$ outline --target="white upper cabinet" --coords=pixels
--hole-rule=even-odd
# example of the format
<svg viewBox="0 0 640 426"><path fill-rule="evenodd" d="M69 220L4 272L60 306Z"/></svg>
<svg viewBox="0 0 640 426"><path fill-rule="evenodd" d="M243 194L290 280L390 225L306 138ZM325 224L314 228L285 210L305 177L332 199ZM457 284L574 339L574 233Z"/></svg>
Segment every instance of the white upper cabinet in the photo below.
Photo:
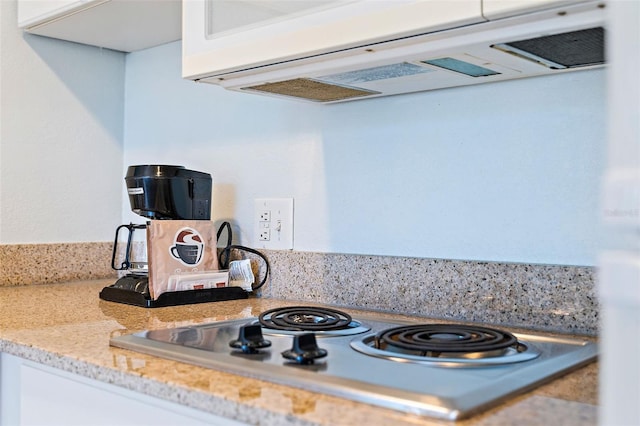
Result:
<svg viewBox="0 0 640 426"><path fill-rule="evenodd" d="M541 10L578 3L585 0L482 0L483 15L488 19L495 19L513 16L534 11Z"/></svg>
<svg viewBox="0 0 640 426"><path fill-rule="evenodd" d="M314 102L331 103L565 72L579 68L602 66L604 59L603 25L604 13L602 2L595 0L328 0L321 1L238 0L185 0L183 4L183 77L242 92ZM548 36L554 36L553 49L543 48L550 43ZM580 41L568 43L567 38Z"/></svg>
<svg viewBox="0 0 640 426"><path fill-rule="evenodd" d="M481 11L481 0L332 0L312 1L218 0L188 0L183 3L184 30L183 37L183 75L192 79L205 75L216 75L288 60L301 57L309 57L375 43L393 38L401 38L419 33L434 32L484 21Z"/></svg>
<svg viewBox="0 0 640 426"><path fill-rule="evenodd" d="M181 39L181 0L18 0L18 26L30 33L126 52L139 50Z"/></svg>

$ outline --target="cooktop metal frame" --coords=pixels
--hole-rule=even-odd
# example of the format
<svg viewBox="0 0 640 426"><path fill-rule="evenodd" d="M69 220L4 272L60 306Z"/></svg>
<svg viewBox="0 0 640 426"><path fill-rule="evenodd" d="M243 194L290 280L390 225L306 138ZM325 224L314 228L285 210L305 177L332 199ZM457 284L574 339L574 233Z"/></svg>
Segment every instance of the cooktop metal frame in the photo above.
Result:
<svg viewBox="0 0 640 426"><path fill-rule="evenodd" d="M355 336L325 337L318 340L318 345L329 352L329 356L311 365L299 365L288 362L280 356L280 352L291 348L292 336L264 334L273 343L270 349L255 355L245 355L231 349L227 344L230 339L236 338L239 327L256 320L251 318L195 325L186 328L207 328L216 330L221 340L212 351L149 339L146 331L111 338L110 345L151 355L312 391L322 393L418 415L450 420L457 420L471 416L518 394L529 390L591 362L597 357L597 344L582 339L550 337L538 334L512 333L522 342L541 354L532 360L501 365L463 368L451 368L392 361L359 353L350 346L351 341L387 328L412 322L375 319L359 316L358 321L371 328L370 332Z"/></svg>

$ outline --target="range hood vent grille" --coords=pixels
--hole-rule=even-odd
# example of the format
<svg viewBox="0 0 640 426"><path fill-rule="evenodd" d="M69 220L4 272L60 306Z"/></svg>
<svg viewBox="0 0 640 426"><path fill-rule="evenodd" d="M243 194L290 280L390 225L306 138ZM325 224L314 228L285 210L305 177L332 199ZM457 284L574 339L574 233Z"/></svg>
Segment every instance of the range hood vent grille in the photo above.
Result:
<svg viewBox="0 0 640 426"><path fill-rule="evenodd" d="M535 61L554 69L564 69L603 64L605 60L604 55L604 29L599 27L563 33L506 43L496 45L492 47Z"/></svg>
<svg viewBox="0 0 640 426"><path fill-rule="evenodd" d="M378 94L379 92L330 84L311 79L299 78L279 82L267 83L249 87L244 87L243 90L251 90L305 99L318 102L328 102L341 100Z"/></svg>

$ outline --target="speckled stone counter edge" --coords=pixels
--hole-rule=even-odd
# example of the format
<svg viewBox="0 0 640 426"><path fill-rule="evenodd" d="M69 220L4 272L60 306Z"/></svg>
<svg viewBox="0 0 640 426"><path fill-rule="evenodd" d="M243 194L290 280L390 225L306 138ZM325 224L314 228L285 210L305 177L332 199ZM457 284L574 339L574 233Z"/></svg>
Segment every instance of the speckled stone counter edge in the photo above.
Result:
<svg viewBox="0 0 640 426"><path fill-rule="evenodd" d="M501 325L574 334L598 335L599 309L595 285L596 272L594 267L521 264L338 254L328 254L305 252L265 251L272 266L271 278L262 291L263 297L314 302L427 317Z"/></svg>
<svg viewBox="0 0 640 426"><path fill-rule="evenodd" d="M0 286L40 284L65 282L77 280L107 278L116 276L110 265L113 243L103 242L88 242L84 243L23 244L9 245L0 245Z"/></svg>
<svg viewBox="0 0 640 426"><path fill-rule="evenodd" d="M112 369L107 369L89 362L51 353L45 350L4 342L0 338L0 351L18 357L112 385L119 386L132 391L184 405L220 416L251 424L276 425L283 425L283 418L277 413L255 407L249 407L227 399L217 397L184 387L174 385ZM316 423L306 422L301 419L291 423L297 426L312 426Z"/></svg>

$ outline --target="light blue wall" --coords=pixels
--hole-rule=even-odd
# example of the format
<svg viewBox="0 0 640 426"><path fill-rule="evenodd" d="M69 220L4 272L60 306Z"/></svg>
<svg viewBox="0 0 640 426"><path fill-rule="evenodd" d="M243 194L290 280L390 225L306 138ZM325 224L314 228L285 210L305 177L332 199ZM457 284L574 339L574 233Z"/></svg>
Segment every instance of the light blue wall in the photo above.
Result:
<svg viewBox="0 0 640 426"><path fill-rule="evenodd" d="M125 166L137 163L173 163L212 173L214 177L214 220L231 219L242 244L253 244L253 199L263 197L293 197L295 201L294 250L535 263L594 265L598 237L599 180L604 164L605 140L605 70L583 71L569 74L323 106L226 91L218 87L181 80L180 42L127 55L125 101ZM123 220L137 220L124 203Z"/></svg>
<svg viewBox="0 0 640 426"><path fill-rule="evenodd" d="M123 154L123 134L125 53L25 33L17 27L17 2L1 0L0 6L0 244L112 241L115 228L121 217L122 207L119 183Z"/></svg>

